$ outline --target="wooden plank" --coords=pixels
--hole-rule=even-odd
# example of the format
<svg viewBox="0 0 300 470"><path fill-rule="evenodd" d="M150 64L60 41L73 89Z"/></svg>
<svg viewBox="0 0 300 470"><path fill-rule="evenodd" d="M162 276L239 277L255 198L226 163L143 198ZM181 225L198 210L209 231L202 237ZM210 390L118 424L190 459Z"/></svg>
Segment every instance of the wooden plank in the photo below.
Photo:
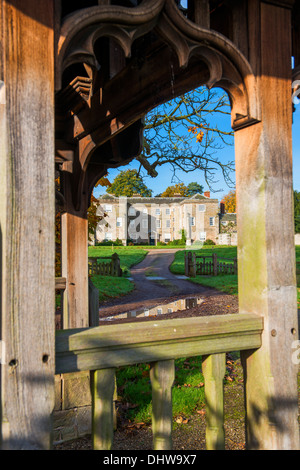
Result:
<svg viewBox="0 0 300 470"><path fill-rule="evenodd" d="M172 388L175 377L175 364L173 359L169 361L161 361L151 364L150 377L152 388L152 419L153 441L153 446L154 450L172 450Z"/></svg>
<svg viewBox="0 0 300 470"><path fill-rule="evenodd" d="M94 450L111 450L113 442L113 430L114 426L113 409L113 399L115 387L115 369L103 369L91 372L91 385L92 407L92 442Z"/></svg>
<svg viewBox="0 0 300 470"><path fill-rule="evenodd" d="M108 325L89 329L56 331L56 373L62 373L96 369L146 362L153 362L159 360L167 360L185 356L193 356L246 349L255 349L260 347L263 324L260 317L251 314L245 315L236 314L213 317L204 317L184 319L136 322L119 325Z"/></svg>
<svg viewBox="0 0 300 470"><path fill-rule="evenodd" d="M2 448L19 449L49 449L51 442L51 416L54 406L54 313L55 309L54 252L54 229L55 207L54 184L54 72L53 0L38 2L31 0L0 0L1 53L0 64L1 95L0 116L0 165L1 285L1 340L5 341L6 351L6 364L1 371L1 394Z"/></svg>
<svg viewBox="0 0 300 470"><path fill-rule="evenodd" d="M225 450L224 416L224 397L223 382L226 368L225 363L226 358L224 354L214 354L202 357L202 368L205 382L206 422L206 450Z"/></svg>
<svg viewBox="0 0 300 470"><path fill-rule="evenodd" d="M261 2L259 24L253 25L251 31L260 31L258 38L251 38L250 45L259 40L259 46L252 50L250 56L257 55L261 68L259 81L262 112L262 122L235 132L237 197L237 214L239 231L238 248L239 307L241 313L255 312L264 316L265 328L262 337L262 347L253 354L245 353L246 378L247 430L247 447L254 449L299 449L297 374L298 368L291 360L292 343L297 335L297 309L293 209L291 81L291 14L289 10Z"/></svg>

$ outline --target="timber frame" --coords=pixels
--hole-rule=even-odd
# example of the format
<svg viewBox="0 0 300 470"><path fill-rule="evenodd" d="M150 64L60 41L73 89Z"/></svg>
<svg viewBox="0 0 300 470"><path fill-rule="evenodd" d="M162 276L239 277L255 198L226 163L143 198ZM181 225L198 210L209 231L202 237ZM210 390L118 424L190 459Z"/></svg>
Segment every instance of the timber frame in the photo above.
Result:
<svg viewBox="0 0 300 470"><path fill-rule="evenodd" d="M55 171L60 182L56 199L62 211L62 277L66 279L64 317L64 329L89 328L88 262L87 247L87 211L94 184L111 168L127 164L140 153L143 139L143 115L156 106L201 85L223 88L228 94L231 105L231 123L235 136L238 223L239 297L240 313L264 318L260 347L243 350L248 448L267 449L299 449L297 383L297 366L292 362L293 344L298 337L293 215L292 151L291 140L292 112L292 81L300 78L300 61L299 2L291 0L197 0L189 0L186 10L175 0L97 0L69 2L62 0L44 0L37 5L35 0L0 0L1 51L0 66L0 146L1 298L1 340L5 347L5 358L1 366L1 438L3 448L22 449L46 449L51 447L51 415L54 403L55 346L54 315L54 253ZM294 56L294 71L290 68Z"/></svg>

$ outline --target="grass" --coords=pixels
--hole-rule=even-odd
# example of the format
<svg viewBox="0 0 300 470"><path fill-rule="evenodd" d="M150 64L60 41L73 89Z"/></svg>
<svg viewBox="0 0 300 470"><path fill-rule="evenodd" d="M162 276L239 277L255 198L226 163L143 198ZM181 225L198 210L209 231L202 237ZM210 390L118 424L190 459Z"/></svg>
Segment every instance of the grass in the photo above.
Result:
<svg viewBox="0 0 300 470"><path fill-rule="evenodd" d="M125 295L131 292L135 287L133 282L126 278L120 278L109 276L104 276L96 275L91 277L92 282L97 289L98 287L99 293L99 302L102 303L107 300L109 300L121 296Z"/></svg>
<svg viewBox="0 0 300 470"><path fill-rule="evenodd" d="M117 385L119 398L126 407L126 417L132 421L132 422L150 424L152 416L152 402L150 375L150 365L146 364L139 364L139 365L120 368L117 372ZM189 417L197 408L202 408L204 404L204 379L201 371L202 363L201 357L197 357L186 359L179 359L175 361L176 377L172 392L173 414L174 417L181 416Z"/></svg>
<svg viewBox="0 0 300 470"><path fill-rule="evenodd" d="M238 282L237 275L232 275L220 274L217 276L196 276L196 278L190 278L190 281L199 284L209 287L211 287L229 294L238 295ZM203 255L210 255L215 252L220 258L233 258L237 257L237 247L231 246L204 246L201 250L197 250L196 253ZM184 251L180 251L175 254L174 260L170 268L171 272L175 274L184 274ZM297 287L297 298L298 308L300 308L300 246L295 246L296 256L296 265Z"/></svg>
<svg viewBox="0 0 300 470"><path fill-rule="evenodd" d="M131 267L139 263L144 259L148 252L146 249L138 247L117 247L95 246L90 246L88 249L88 257L99 257L103 256L107 257L112 255L113 253L117 253L120 258L120 265L124 276L129 276Z"/></svg>
<svg viewBox="0 0 300 470"><path fill-rule="evenodd" d="M217 276L203 276L197 275L196 278L190 278L190 281L199 284L209 287L211 287L229 294L237 295L238 291L238 284L237 275L220 274ZM197 254L205 255L209 256L216 252L218 257L231 258L237 258L237 247L231 246L203 246L200 250L196 250ZM171 272L175 274L179 274L184 275L184 261L185 251L180 251L175 254L174 260L170 268Z"/></svg>
<svg viewBox="0 0 300 470"><path fill-rule="evenodd" d="M131 292L135 288L134 283L130 281L127 277L130 276L130 268L143 260L147 254L147 250L134 247L117 247L113 247L93 246L88 247L88 253L89 257L108 257L115 253L119 254L120 260L120 265L123 272L123 277L118 277L94 275L91 279L94 285L99 291L99 302L102 303L105 301L125 295Z"/></svg>

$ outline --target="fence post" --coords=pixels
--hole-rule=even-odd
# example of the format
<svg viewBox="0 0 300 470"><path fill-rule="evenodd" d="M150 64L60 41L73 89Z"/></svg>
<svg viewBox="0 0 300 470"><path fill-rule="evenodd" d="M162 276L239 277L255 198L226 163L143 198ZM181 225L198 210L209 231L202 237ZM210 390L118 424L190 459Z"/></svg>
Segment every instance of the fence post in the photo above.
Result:
<svg viewBox="0 0 300 470"><path fill-rule="evenodd" d="M110 450L112 446L113 440L114 419L113 414L113 399L115 387L115 369L113 368L91 371L91 384L92 406L92 434L93 450Z"/></svg>
<svg viewBox="0 0 300 470"><path fill-rule="evenodd" d="M213 266L213 275L216 276L218 274L217 269L217 254L215 253L212 254Z"/></svg>
<svg viewBox="0 0 300 470"><path fill-rule="evenodd" d="M188 255L188 273L189 277L196 277L196 254L191 252L189 252Z"/></svg>
<svg viewBox="0 0 300 470"><path fill-rule="evenodd" d="M116 277L120 275L120 259L117 253L114 253L112 256L111 271L111 275Z"/></svg>
<svg viewBox="0 0 300 470"><path fill-rule="evenodd" d="M234 274L237 274L238 270L237 261L237 259L234 259Z"/></svg>
<svg viewBox="0 0 300 470"><path fill-rule="evenodd" d="M185 252L185 275L188 276L189 276L189 261L188 254L189 253Z"/></svg>
<svg viewBox="0 0 300 470"><path fill-rule="evenodd" d="M206 450L224 450L225 446L224 419L224 404L223 381L225 374L225 353L214 354L203 357L202 364L203 373L205 381L206 420Z"/></svg>
<svg viewBox="0 0 300 470"><path fill-rule="evenodd" d="M175 376L175 365L174 360L166 360L153 363L150 370L150 377L152 388L152 420L153 434L154 450L172 450L172 388Z"/></svg>

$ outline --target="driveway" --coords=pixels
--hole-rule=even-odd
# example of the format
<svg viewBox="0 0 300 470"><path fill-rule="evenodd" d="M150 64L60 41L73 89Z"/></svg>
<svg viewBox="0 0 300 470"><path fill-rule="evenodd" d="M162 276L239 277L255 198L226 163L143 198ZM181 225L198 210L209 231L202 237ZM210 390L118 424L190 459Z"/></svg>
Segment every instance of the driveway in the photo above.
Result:
<svg viewBox="0 0 300 470"><path fill-rule="evenodd" d="M100 307L100 317L104 317L137 309L143 307L147 308L153 306L158 305L167 301L195 295L196 296L204 296L219 295L221 292L198 285L186 280L185 276L178 276L171 273L169 267L172 263L177 249L154 249L149 251L143 261L131 269L131 278L135 285L134 291L127 295L111 301L107 302Z"/></svg>

